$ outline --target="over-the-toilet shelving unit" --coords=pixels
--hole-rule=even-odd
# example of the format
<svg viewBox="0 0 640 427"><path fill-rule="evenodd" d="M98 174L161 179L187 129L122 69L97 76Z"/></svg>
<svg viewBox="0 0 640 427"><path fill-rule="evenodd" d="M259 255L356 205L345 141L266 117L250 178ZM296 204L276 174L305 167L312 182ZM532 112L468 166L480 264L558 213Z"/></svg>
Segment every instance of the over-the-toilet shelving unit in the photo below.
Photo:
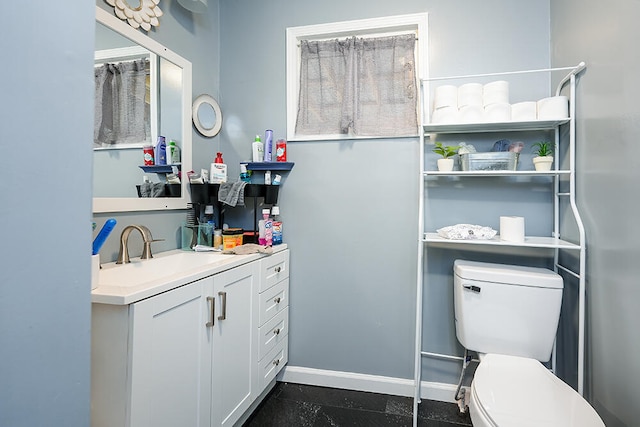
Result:
<svg viewBox="0 0 640 427"><path fill-rule="evenodd" d="M424 351L429 343L423 343L423 289L430 284L424 282L425 265L428 261L429 247L482 250L490 253L500 247L521 248L525 251L532 249L546 249L553 260L554 270L573 276L578 282L578 343L577 366L578 390L581 395L584 387L585 307L585 232L575 199L575 158L576 138L575 113L576 77L586 67L583 62L574 67L570 67L425 79L420 81L423 98L422 107L429 108L429 85L436 80L452 80L535 73L569 72L558 83L555 95L566 94L569 100L569 117L557 120L535 120L522 122L445 124L429 124L429 112L421 112L419 194L419 225L416 301L415 360L414 426L417 426L417 410L421 397L422 359L426 357L458 361L462 361L463 357ZM435 230L425 230L425 224L429 222L425 215L425 203L429 202L429 194L425 184L426 179L438 180L439 185L451 185L452 180L474 180L486 177L546 177L553 191L553 225L548 236L525 236L524 243L502 242L499 237L489 240L451 240L440 237ZM566 160L555 159L553 170L546 172L531 170L503 171L461 171L443 172L425 169L425 158L427 151L424 140L434 134L474 134L533 132L554 132L556 146L566 148ZM566 210L572 215L578 234L570 240L562 233L560 217ZM562 265L560 259L560 251L574 251L579 259L573 268Z"/></svg>

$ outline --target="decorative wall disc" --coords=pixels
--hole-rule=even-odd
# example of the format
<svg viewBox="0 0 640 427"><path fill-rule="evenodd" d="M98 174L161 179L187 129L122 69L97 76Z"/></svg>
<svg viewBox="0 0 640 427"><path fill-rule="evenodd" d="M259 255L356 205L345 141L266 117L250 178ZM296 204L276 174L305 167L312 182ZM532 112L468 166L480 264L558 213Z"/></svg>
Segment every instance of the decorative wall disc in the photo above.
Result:
<svg viewBox="0 0 640 427"><path fill-rule="evenodd" d="M134 28L142 28L148 32L152 26L155 27L159 26L159 17L164 14L158 6L159 0L104 0L110 5L114 7L115 15L121 19L126 21ZM129 3L137 2L138 6L131 6Z"/></svg>

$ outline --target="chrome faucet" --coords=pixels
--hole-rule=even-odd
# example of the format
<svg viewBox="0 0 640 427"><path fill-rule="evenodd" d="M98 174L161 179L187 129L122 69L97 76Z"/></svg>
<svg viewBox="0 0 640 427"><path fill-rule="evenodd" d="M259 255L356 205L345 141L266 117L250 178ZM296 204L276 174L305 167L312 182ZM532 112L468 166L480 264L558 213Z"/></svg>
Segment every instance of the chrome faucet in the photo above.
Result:
<svg viewBox="0 0 640 427"><path fill-rule="evenodd" d="M149 229L142 225L129 225L123 229L120 238L119 252L116 264L125 264L130 262L128 247L128 239L130 234L134 229L139 231L142 235L144 247L141 257L141 259L148 259L153 258L151 250L151 242L162 241L163 239L154 240Z"/></svg>

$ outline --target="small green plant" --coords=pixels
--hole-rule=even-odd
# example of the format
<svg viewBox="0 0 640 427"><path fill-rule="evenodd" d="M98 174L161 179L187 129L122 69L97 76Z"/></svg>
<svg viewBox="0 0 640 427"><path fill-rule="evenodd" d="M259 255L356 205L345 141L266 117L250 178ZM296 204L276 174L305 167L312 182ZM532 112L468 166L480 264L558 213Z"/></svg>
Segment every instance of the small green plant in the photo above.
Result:
<svg viewBox="0 0 640 427"><path fill-rule="evenodd" d="M446 146L444 145L440 142L435 142L435 147L432 151L437 154L441 155L444 158L448 158L453 156L456 155L460 147L458 146Z"/></svg>
<svg viewBox="0 0 640 427"><path fill-rule="evenodd" d="M548 156L552 156L554 151L554 147L552 143L548 141L540 141L533 144L533 152L538 156L543 157Z"/></svg>

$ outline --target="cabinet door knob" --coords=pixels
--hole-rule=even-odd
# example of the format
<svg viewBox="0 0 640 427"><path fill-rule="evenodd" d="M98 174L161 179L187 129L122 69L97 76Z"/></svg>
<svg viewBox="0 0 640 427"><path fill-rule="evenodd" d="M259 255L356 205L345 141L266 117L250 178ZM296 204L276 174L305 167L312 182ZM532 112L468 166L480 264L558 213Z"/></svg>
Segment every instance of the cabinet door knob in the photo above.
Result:
<svg viewBox="0 0 640 427"><path fill-rule="evenodd" d="M279 304L281 302L281 298L279 297L275 297L273 301L277 304Z"/></svg>
<svg viewBox="0 0 640 427"><path fill-rule="evenodd" d="M273 361L273 365L278 366L280 362L280 361L281 360L277 359Z"/></svg>
<svg viewBox="0 0 640 427"><path fill-rule="evenodd" d="M275 268L275 272L278 273L282 272L281 271L281 267L279 266Z"/></svg>
<svg viewBox="0 0 640 427"><path fill-rule="evenodd" d="M214 326L215 312L215 298L210 296L206 297L206 299L209 304L210 308L210 316L208 321L206 324L207 327L211 327Z"/></svg>
<svg viewBox="0 0 640 427"><path fill-rule="evenodd" d="M275 335L279 335L280 331L280 328L278 328L273 331Z"/></svg>

